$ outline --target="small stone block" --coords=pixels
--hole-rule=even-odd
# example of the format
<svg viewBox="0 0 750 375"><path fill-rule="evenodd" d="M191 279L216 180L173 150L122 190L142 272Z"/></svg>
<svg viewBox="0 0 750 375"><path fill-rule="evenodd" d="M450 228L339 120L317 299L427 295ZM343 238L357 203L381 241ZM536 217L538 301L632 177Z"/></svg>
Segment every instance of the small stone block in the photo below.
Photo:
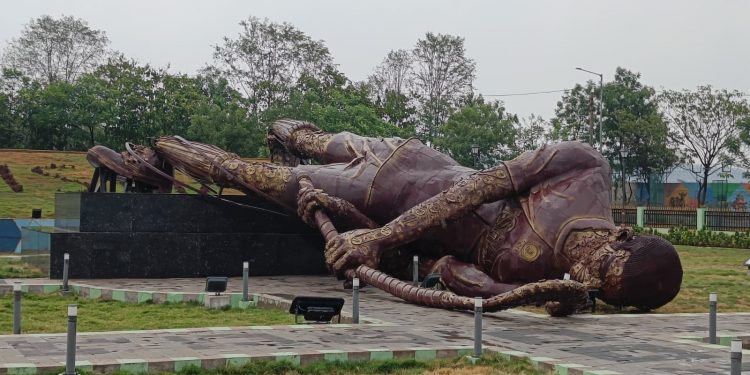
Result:
<svg viewBox="0 0 750 375"><path fill-rule="evenodd" d="M30 287L29 285L22 285L21 288L21 292L24 293L29 293Z"/></svg>
<svg viewBox="0 0 750 375"><path fill-rule="evenodd" d="M167 302L172 303L178 303L183 302L183 294L181 293L174 293L170 292L168 293L167 294L167 299L166 297Z"/></svg>
<svg viewBox="0 0 750 375"><path fill-rule="evenodd" d="M69 284L69 288L76 294L80 294L81 290L81 287L78 285Z"/></svg>
<svg viewBox="0 0 750 375"><path fill-rule="evenodd" d="M118 359L117 361L120 365L119 370L123 372L127 372L135 374L143 374L148 373L148 362L142 359Z"/></svg>
<svg viewBox="0 0 750 375"><path fill-rule="evenodd" d="M598 370L594 371L586 371L585 370L584 375L620 375L621 373L615 371L607 370Z"/></svg>
<svg viewBox="0 0 750 375"><path fill-rule="evenodd" d="M554 361L554 359L553 358L545 357L531 357L529 358L532 364L535 369L540 369L540 364L543 363L548 363Z"/></svg>
<svg viewBox="0 0 750 375"><path fill-rule="evenodd" d="M206 295L201 293L202 294L199 294L195 295L195 300L200 303L204 303Z"/></svg>
<svg viewBox="0 0 750 375"><path fill-rule="evenodd" d="M117 290L112 290L112 300L122 302L126 302L126 294L124 290L120 290L116 289Z"/></svg>
<svg viewBox="0 0 750 375"><path fill-rule="evenodd" d="M734 336L721 336L723 337L719 337L719 345L726 346L730 346L731 344L731 342L734 338Z"/></svg>
<svg viewBox="0 0 750 375"><path fill-rule="evenodd" d="M241 293L232 293L231 295L230 293L230 298L231 302L230 303L232 307L238 307L239 305L240 300L241 302L242 297Z"/></svg>
<svg viewBox="0 0 750 375"><path fill-rule="evenodd" d="M202 364L200 359L195 357L178 357L176 358L171 358L174 362L174 371L177 372L181 371L186 368L191 367L196 367L200 368Z"/></svg>
<svg viewBox="0 0 750 375"><path fill-rule="evenodd" d="M32 375L38 373L35 365L31 363L7 363L3 365L7 370L7 374L12 375Z"/></svg>
<svg viewBox="0 0 750 375"><path fill-rule="evenodd" d="M89 361L85 360L81 360L79 361L75 361L75 368L81 370L83 370L89 372L93 372L94 368L93 364ZM65 362L58 362L63 366L65 366Z"/></svg>
<svg viewBox="0 0 750 375"><path fill-rule="evenodd" d="M96 299L101 298L102 294L102 290L100 288L96 288L92 287L87 290L89 290L88 297L90 299Z"/></svg>
<svg viewBox="0 0 750 375"><path fill-rule="evenodd" d="M370 360L388 360L393 359L393 351L386 349L368 349L369 355Z"/></svg>
<svg viewBox="0 0 750 375"><path fill-rule="evenodd" d="M319 350L317 351L323 354L324 354L324 360L327 361L339 361L344 362L348 360L348 355L346 352L339 350Z"/></svg>
<svg viewBox="0 0 750 375"><path fill-rule="evenodd" d="M226 366L231 366L240 367L251 361L250 356L243 354L226 354L221 356L226 359Z"/></svg>
<svg viewBox="0 0 750 375"><path fill-rule="evenodd" d="M138 292L137 297L137 302L139 303L143 303L149 301L153 301L153 294L150 292Z"/></svg>
<svg viewBox="0 0 750 375"><path fill-rule="evenodd" d="M571 363L568 363L564 364L556 364L555 367L555 373L559 375L569 375L569 369L578 369L587 367L588 366L577 364Z"/></svg>
<svg viewBox="0 0 750 375"><path fill-rule="evenodd" d="M50 284L46 284L42 286L43 290L43 293L48 294L56 292L61 289L61 286L59 285Z"/></svg>
<svg viewBox="0 0 750 375"><path fill-rule="evenodd" d="M436 350L430 349L414 349L414 356L415 360L422 361L428 361L435 360L436 358Z"/></svg>
<svg viewBox="0 0 750 375"><path fill-rule="evenodd" d="M529 354L524 352L518 351L500 351L499 354L504 358L508 360L511 360L516 358L520 358L529 357Z"/></svg>
<svg viewBox="0 0 750 375"><path fill-rule="evenodd" d="M298 353L294 352L277 352L275 353L270 353L274 358L277 361L288 361L294 364L299 365L300 363L300 356Z"/></svg>
<svg viewBox="0 0 750 375"><path fill-rule="evenodd" d="M256 307L256 302L252 301L240 301L242 300L238 301L237 307L244 310L245 309L252 308Z"/></svg>
<svg viewBox="0 0 750 375"><path fill-rule="evenodd" d="M220 309L226 306L230 306L230 295L205 295L204 300L204 306L211 309Z"/></svg>

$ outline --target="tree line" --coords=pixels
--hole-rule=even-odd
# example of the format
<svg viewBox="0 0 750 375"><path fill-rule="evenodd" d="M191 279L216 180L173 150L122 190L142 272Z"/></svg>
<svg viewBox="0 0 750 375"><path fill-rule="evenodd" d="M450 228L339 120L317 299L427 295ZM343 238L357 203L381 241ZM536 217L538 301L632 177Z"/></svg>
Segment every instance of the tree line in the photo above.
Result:
<svg viewBox="0 0 750 375"><path fill-rule="evenodd" d="M251 17L239 23L239 32L218 42L207 66L194 75L171 73L165 68L142 63L111 50L106 32L93 29L83 20L68 15L60 18L44 16L31 20L7 46L0 57L0 148L83 150L98 144L121 150L125 141L147 144L152 137L175 133L250 157L266 156L265 132L274 119L289 117L314 122L328 132L349 131L368 136L417 137L467 166L486 167L547 143L565 140L582 140L600 149L623 179L630 177L646 182L661 178L682 163L701 165L692 169L702 187L700 199L704 203L709 176L726 163L750 167L747 150L750 143L750 109L743 93L704 86L692 90L658 91L642 83L640 74L618 67L612 80L604 83L601 104L601 130L599 84L592 81L576 85L561 96L551 120L532 115L522 118L508 111L501 101L489 100L473 91L477 63L467 55L463 37L428 32L409 49L390 50L365 81L355 83L338 70L324 41L314 39L292 25Z"/></svg>

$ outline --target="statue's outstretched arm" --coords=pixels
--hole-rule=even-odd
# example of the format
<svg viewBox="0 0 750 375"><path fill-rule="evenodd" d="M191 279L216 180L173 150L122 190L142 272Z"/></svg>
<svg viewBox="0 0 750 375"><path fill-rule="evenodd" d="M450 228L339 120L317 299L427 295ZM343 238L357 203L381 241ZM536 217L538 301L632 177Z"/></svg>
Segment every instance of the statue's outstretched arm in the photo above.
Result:
<svg viewBox="0 0 750 375"><path fill-rule="evenodd" d="M532 187L542 182L561 175L594 168L600 168L602 173L609 173L609 166L602 156L589 146L578 142L565 142L522 154L517 158L488 169L476 172L457 182L453 186L411 208L395 219L380 228L368 230L359 230L343 233L326 244L326 261L338 275L342 276L344 271L362 264L369 265L377 265L382 251L406 244L418 239L430 230L456 220L470 213L483 204L511 197L526 192Z"/></svg>

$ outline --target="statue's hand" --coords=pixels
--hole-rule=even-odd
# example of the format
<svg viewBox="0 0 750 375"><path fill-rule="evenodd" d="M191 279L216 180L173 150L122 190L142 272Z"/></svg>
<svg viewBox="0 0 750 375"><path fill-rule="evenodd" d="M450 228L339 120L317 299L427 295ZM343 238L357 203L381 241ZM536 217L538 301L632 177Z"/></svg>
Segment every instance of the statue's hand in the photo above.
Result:
<svg viewBox="0 0 750 375"><path fill-rule="evenodd" d="M379 263L382 250L376 238L381 229L359 229L340 234L335 237L326 244L325 255L326 264L331 271L340 279L346 278L346 270L352 270L361 265L365 265L372 268L376 268Z"/></svg>
<svg viewBox="0 0 750 375"><path fill-rule="evenodd" d="M302 188L299 192L297 198L297 209L299 217L307 224L315 227L314 214L316 210L324 208L330 198L328 194L319 189Z"/></svg>

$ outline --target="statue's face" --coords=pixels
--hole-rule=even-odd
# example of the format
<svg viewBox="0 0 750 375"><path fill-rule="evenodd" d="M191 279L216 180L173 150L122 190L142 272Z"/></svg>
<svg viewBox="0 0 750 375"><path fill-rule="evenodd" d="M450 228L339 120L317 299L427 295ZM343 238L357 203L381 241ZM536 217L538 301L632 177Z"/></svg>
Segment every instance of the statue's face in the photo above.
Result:
<svg viewBox="0 0 750 375"><path fill-rule="evenodd" d="M601 298L607 303L619 306L633 306L648 310L663 306L674 298L679 291L682 279L682 269L678 254L672 244L660 237L651 235L637 235L630 239L620 242L615 242L609 245L614 251L608 258L604 259L601 265L602 279L602 293Z"/></svg>

